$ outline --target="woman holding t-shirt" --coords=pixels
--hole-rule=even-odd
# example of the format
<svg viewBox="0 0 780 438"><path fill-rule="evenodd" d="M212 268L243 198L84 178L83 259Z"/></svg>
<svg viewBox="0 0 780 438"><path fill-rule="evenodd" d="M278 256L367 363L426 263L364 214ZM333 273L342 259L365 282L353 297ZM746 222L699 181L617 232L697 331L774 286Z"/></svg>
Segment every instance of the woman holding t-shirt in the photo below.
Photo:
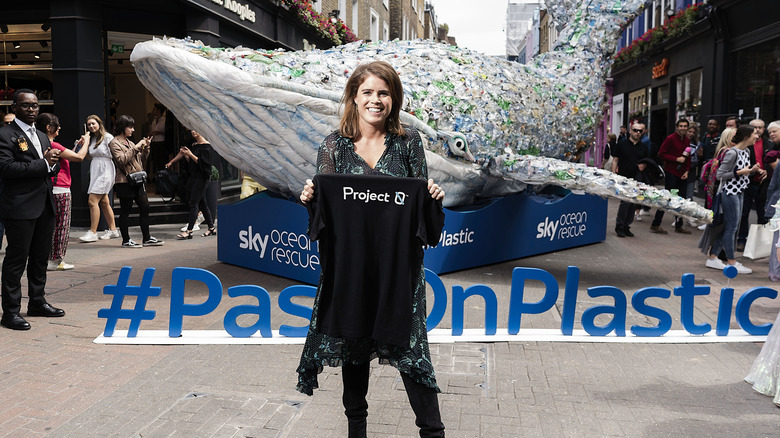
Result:
<svg viewBox="0 0 780 438"><path fill-rule="evenodd" d="M379 342L371 338L353 339L332 337L319 331L318 312L323 284L319 285L310 326L298 369L298 391L310 395L318 387L317 376L324 366L342 366L343 400L348 423L349 437L365 437L367 425L367 395L371 359L377 358L396 367L400 372L422 437L444 437L444 429L439 410L436 381L427 340L424 275L420 275L411 293L413 303L409 342L402 345ZM416 130L400 124L399 114L403 99L403 91L399 76L390 64L378 61L360 65L348 79L342 100L344 110L338 130L328 135L320 146L317 162L317 174L331 173L377 175L418 178L428 181L428 190L434 199L443 199L444 191L427 176L427 166L420 136ZM300 197L301 201L306 204L313 199L315 188L311 180L307 180Z"/></svg>

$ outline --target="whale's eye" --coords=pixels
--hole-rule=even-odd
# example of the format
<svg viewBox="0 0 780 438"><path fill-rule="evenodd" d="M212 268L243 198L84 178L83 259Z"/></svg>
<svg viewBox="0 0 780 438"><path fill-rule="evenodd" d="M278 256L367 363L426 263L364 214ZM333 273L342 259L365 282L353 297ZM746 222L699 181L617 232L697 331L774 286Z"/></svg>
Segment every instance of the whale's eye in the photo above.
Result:
<svg viewBox="0 0 780 438"><path fill-rule="evenodd" d="M460 136L455 136L453 140L454 146L457 150L464 152L465 152L467 145L466 139L464 137Z"/></svg>

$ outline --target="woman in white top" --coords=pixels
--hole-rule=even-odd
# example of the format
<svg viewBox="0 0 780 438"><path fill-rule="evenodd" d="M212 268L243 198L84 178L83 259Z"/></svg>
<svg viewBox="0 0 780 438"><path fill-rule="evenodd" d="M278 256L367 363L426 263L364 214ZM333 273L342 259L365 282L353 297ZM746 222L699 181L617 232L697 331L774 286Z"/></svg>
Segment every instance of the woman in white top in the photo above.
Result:
<svg viewBox="0 0 780 438"><path fill-rule="evenodd" d="M121 233L116 228L114 216L108 195L113 186L115 178L115 168L110 150L108 145L114 137L106 132L102 120L96 115L87 116L86 124L88 135L81 138L76 144L83 145L85 141L89 141L88 153L91 158L90 171L90 181L88 189L88 203L90 214L90 230L78 239L84 242L94 242L101 239L119 238ZM97 231L101 209L109 228L103 235L98 236Z"/></svg>

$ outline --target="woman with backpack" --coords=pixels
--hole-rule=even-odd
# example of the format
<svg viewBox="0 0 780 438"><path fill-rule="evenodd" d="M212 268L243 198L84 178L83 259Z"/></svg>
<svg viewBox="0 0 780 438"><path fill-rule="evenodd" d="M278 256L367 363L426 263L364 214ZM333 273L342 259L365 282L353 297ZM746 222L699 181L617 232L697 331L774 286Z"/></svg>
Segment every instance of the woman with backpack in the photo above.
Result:
<svg viewBox="0 0 780 438"><path fill-rule="evenodd" d="M706 262L707 267L721 270L727 266L717 257L722 248L725 252L728 264L735 266L739 274L749 274L753 271L735 260L735 239L741 216L744 190L748 187L750 175L760 170L758 164L750 165L750 154L747 148L756 142L758 135L755 128L749 125L739 126L730 142L734 145L724 151L722 160L718 166L717 177L719 181L717 193L722 214L724 226L723 233L717 237L709 251L709 256ZM722 138L726 136L724 131Z"/></svg>
<svg viewBox="0 0 780 438"><path fill-rule="evenodd" d="M703 166L700 178L704 186L705 196L705 207L711 210L713 200L715 196L717 187L717 170L725 152L725 150L731 146L731 141L736 131L734 128L726 128L722 133L719 140L714 154L714 158L710 160Z"/></svg>

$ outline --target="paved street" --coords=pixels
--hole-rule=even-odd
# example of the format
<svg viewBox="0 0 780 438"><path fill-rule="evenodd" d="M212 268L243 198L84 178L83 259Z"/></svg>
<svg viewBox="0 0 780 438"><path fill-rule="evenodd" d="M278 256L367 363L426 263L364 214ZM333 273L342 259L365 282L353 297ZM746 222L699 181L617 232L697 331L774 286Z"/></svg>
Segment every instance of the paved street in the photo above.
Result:
<svg viewBox="0 0 780 438"><path fill-rule="evenodd" d="M166 241L163 247L123 250L118 239L87 244L77 241L84 229L73 230L66 260L76 265L76 270L49 273L48 301L67 310L66 318L28 318L33 330L22 333L0 328L0 437L346 437L346 423L340 401L341 381L338 368L324 369L313 398L294 391L301 345L103 345L92 342L103 330L106 321L97 317L98 309L110 307L111 297L102 293L104 285L116 284L121 266L133 266L130 284L140 284L143 268L156 267L154 285L162 287L161 296L149 298L148 308L157 312L154 320L141 322L141 330L168 330L171 274L174 267L202 267L218 276L225 290L234 285L255 284L267 289L274 304L281 290L296 282L217 262L217 238L173 239L180 225L153 226L153 235ZM431 346L441 393L442 412L448 437L673 436L752 437L780 435L780 411L768 397L757 394L743 380L762 344L756 343L670 344L540 342L444 343ZM706 268L696 244L700 231L687 235L673 234L668 213L663 224L671 234L663 236L649 233L650 219L633 224L634 238L617 238L613 230L617 202L611 200L606 242L440 276L446 287L485 284L497 293L499 329L506 327L512 269L518 266L544 268L556 278L562 290L555 308L541 315L524 315L521 328L560 328L567 265L581 268L574 329L581 329L582 311L597 304L612 304L612 298L590 298L585 291L590 286L613 285L631 296L636 290L649 286L674 289L685 272L696 275L696 284L711 287L711 294L695 300L694 321L715 326L720 290L728 285L735 289L735 299L753 286L777 287L767 279L767 260L738 259L755 272L730 281L718 271ZM413 417L397 370L373 362L369 395L369 435L375 437L409 437L417 435ZM225 312L239 304L252 304L250 299L228 297L226 292L216 311L204 317L184 317L184 330L222 330ZM754 324L772 322L780 309L780 300L758 299L750 312ZM481 328L484 320L484 303L476 297L466 301L465 328ZM648 301L672 315L672 329L681 330L679 297L673 295L668 300ZM281 324L300 325L302 320L273 308L271 326L276 331ZM206 301L206 286L187 283L187 304ZM629 304L626 325L655 325L658 321L638 313ZM526 303L542 298L541 284L526 284ZM449 309L439 328L451 328ZM595 322L606 325L610 319L600 315ZM133 306L133 299L125 299L125 309ZM116 328L127 329L127 322L122 320ZM137 226L130 233L139 238Z"/></svg>

